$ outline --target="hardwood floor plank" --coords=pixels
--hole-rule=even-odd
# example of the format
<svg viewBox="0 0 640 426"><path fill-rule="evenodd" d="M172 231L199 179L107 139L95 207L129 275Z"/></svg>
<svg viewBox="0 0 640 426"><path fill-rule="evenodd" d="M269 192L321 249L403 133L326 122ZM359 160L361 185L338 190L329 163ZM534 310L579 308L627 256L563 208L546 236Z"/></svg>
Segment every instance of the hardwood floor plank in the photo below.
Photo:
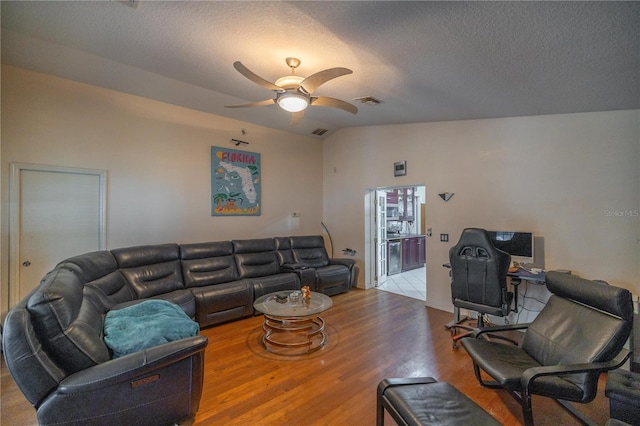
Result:
<svg viewBox="0 0 640 426"><path fill-rule="evenodd" d="M481 388L474 377L471 360L462 348L453 350L448 330L443 327L451 318L450 313L428 308L419 300L381 291L356 289L333 297L334 306L324 313L328 343L322 350L305 356L287 357L270 354L261 345L262 315L202 330L210 339L206 350L204 386L200 409L194 421L194 425L271 425L284 426L375 425L376 387L383 378L394 377L430 376L450 383L477 403L505 425L520 425L522 421L520 406L504 391ZM2 364L2 401L0 423L7 426L35 424L35 411L23 397ZM538 426L576 425L580 424L551 400L535 397L534 402L534 416ZM604 396L604 375L595 402L578 406L600 425L605 423L609 413L608 401ZM387 414L387 424L394 424Z"/></svg>

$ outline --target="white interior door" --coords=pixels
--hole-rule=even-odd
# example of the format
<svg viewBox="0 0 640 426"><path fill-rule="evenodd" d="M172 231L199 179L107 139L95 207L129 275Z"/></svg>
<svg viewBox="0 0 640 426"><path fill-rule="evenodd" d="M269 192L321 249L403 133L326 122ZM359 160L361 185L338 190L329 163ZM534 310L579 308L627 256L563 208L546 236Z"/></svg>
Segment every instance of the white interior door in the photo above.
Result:
<svg viewBox="0 0 640 426"><path fill-rule="evenodd" d="M102 171L21 164L11 163L10 262L10 304L14 305L36 287L45 274L63 259L82 253L105 249L105 230L106 172Z"/></svg>
<svg viewBox="0 0 640 426"><path fill-rule="evenodd" d="M377 191L377 207L376 220L377 224L376 247L376 287L381 285L387 280L387 266L386 221L386 191Z"/></svg>

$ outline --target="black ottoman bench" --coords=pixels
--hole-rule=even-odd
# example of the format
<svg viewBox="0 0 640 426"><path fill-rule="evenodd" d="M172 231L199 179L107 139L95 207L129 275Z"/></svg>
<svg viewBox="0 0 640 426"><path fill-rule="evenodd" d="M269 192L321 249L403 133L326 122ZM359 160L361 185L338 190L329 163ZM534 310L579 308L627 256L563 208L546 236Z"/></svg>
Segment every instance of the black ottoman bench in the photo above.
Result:
<svg viewBox="0 0 640 426"><path fill-rule="evenodd" d="M610 371L607 376L607 381L605 389L605 396L609 398L610 408L610 417L614 419L622 421L628 424L636 426L640 425L640 374L624 370L619 370Z"/></svg>
<svg viewBox="0 0 640 426"><path fill-rule="evenodd" d="M468 425L497 426L502 425L474 402L448 383L444 382L438 382L430 377L421 377L417 378L387 378L379 383L377 391L377 406L376 425L384 426L384 410L386 409L397 424L403 426L434 425L450 426Z"/></svg>

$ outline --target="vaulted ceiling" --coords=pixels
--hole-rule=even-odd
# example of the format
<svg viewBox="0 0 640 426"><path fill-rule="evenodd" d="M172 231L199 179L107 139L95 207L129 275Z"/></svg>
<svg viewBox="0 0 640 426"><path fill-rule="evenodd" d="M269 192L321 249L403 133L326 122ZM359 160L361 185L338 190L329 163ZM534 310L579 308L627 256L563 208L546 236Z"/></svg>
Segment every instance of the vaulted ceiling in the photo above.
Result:
<svg viewBox="0 0 640 426"><path fill-rule="evenodd" d="M323 137L342 127L630 109L640 108L640 2L528 2L312 1L290 2L203 1L136 1L54 1L46 2L2 1L2 63L9 64L244 121L306 135L319 128L329 130ZM291 115L275 105L231 110L223 106L273 98L274 93L248 80L231 66L237 60L261 77L271 82L290 73L284 58L297 57L302 61L296 73L305 76L330 67L347 67L354 72L321 85L314 94L338 98L352 103L360 109L356 115L334 108L311 106L297 125L290 126ZM354 100L370 96L383 102L375 105Z"/></svg>

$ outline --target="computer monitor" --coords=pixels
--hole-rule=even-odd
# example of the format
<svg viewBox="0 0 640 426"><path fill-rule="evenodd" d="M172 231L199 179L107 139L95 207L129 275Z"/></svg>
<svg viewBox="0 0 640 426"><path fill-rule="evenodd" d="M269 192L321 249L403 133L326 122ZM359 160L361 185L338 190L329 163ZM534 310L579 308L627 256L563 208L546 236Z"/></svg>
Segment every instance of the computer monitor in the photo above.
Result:
<svg viewBox="0 0 640 426"><path fill-rule="evenodd" d="M534 263L534 238L533 233L529 232L501 231L487 231L495 247L510 254L512 262L529 263Z"/></svg>

